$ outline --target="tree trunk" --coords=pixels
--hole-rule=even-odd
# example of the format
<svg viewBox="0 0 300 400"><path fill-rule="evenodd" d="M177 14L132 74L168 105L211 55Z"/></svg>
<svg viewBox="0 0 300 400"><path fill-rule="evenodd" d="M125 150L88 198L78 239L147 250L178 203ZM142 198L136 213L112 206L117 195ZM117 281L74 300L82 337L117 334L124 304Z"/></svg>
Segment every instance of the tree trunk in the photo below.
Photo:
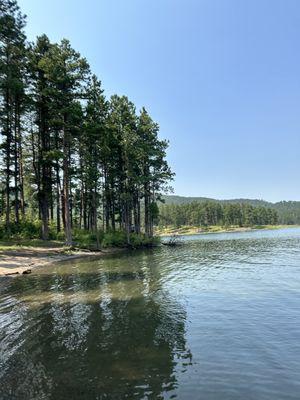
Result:
<svg viewBox="0 0 300 400"><path fill-rule="evenodd" d="M149 192L147 186L148 185L145 185L144 194L144 206L145 210L144 211L144 222L145 228L144 226L146 236L149 237L150 235L150 228L149 230L150 224L149 205Z"/></svg>
<svg viewBox="0 0 300 400"><path fill-rule="evenodd" d="M80 198L79 215L79 229L83 228L82 227L83 213L83 201L84 203L83 194L83 183L81 182Z"/></svg>
<svg viewBox="0 0 300 400"><path fill-rule="evenodd" d="M20 186L20 205L22 217L23 219L25 216L25 208L24 189L24 176L23 159L22 146L21 135L19 135L19 157L20 157L19 162L19 166Z"/></svg>
<svg viewBox="0 0 300 400"><path fill-rule="evenodd" d="M10 112L9 91L7 88L6 92L5 101L6 124L6 144L5 148L6 154L5 153L6 159L6 178L5 182L6 190L6 219L5 217L6 230L9 231L10 229L10 169L11 147L11 135Z"/></svg>
<svg viewBox="0 0 300 400"><path fill-rule="evenodd" d="M60 214L61 208L61 185L59 171L59 163L57 160L55 164L56 186L56 227L58 234L61 230L61 212ZM55 135L55 146L57 150L59 148L58 139L58 133L56 130Z"/></svg>
<svg viewBox="0 0 300 400"><path fill-rule="evenodd" d="M57 232L60 232L61 230L61 226L60 209L60 200L61 196L60 191L60 183L59 170L59 166L57 162L56 167L56 222Z"/></svg>
<svg viewBox="0 0 300 400"><path fill-rule="evenodd" d="M18 139L17 124L18 126L17 120L18 118L17 105L15 105L14 126L14 177L15 205L14 204L15 212L15 223L19 225L19 200L18 193L19 195L18 180L18 174L19 170L18 163Z"/></svg>
<svg viewBox="0 0 300 400"><path fill-rule="evenodd" d="M135 233L140 234L140 220L139 215L140 211L139 200L139 195L138 191L136 191L134 199L134 221Z"/></svg>
<svg viewBox="0 0 300 400"><path fill-rule="evenodd" d="M41 193L40 200L40 207L42 222L42 239L44 240L48 240L49 238L49 229L48 208L48 204L47 197L43 194L45 193Z"/></svg>
<svg viewBox="0 0 300 400"><path fill-rule="evenodd" d="M69 149L70 145L69 134L65 126L64 128L63 137L63 189L64 209L65 233L65 237L66 245L71 246L72 244L71 219L70 216L70 211L69 188ZM64 124L66 124L66 116L64 116Z"/></svg>

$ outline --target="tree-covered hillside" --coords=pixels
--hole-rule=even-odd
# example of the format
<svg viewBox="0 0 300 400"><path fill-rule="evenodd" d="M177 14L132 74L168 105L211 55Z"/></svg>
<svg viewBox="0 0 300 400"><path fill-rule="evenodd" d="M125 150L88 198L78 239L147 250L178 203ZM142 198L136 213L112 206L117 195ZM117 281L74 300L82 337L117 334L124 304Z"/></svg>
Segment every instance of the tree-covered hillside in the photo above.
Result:
<svg viewBox="0 0 300 400"><path fill-rule="evenodd" d="M196 226L200 227L215 226L230 226L249 227L259 225L278 225L278 214L276 210L272 208L260 206L254 206L244 203L223 203L215 201L194 201L190 203L180 204L165 204L160 207L159 220L159 226L163 227L172 226L180 227L185 226Z"/></svg>
<svg viewBox="0 0 300 400"><path fill-rule="evenodd" d="M278 217L278 223L283 224L300 224L300 201L284 201L273 203L262 200L256 199L241 199L219 200L201 197L187 197L181 196L169 195L167 196L163 196L163 199L166 205L171 204L178 205L185 204L189 204L193 202L198 202L202 203L207 201L220 203L221 204L247 204L256 207L265 207L270 208L276 210Z"/></svg>

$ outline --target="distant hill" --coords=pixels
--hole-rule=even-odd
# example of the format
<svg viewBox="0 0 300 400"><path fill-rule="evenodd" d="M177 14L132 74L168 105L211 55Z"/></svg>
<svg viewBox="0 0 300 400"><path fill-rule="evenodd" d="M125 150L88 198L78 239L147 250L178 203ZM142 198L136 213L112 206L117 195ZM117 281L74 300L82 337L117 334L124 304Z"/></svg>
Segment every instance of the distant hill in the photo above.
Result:
<svg viewBox="0 0 300 400"><path fill-rule="evenodd" d="M165 195L164 194L163 199L165 202L165 204L186 204L190 203L194 201L198 202L209 201L217 201L211 198L201 197L189 197L173 195Z"/></svg>
<svg viewBox="0 0 300 400"><path fill-rule="evenodd" d="M260 206L274 208L278 212L279 220L280 224L300 224L300 201L282 201L274 203L263 200L257 199L247 199L239 198L241 199L219 200L211 198L201 197L189 197L173 195L166 195L162 197L164 198L165 204L174 204L178 205L183 204L187 204L193 202L204 202L208 201L224 203L242 203L249 204L256 207Z"/></svg>

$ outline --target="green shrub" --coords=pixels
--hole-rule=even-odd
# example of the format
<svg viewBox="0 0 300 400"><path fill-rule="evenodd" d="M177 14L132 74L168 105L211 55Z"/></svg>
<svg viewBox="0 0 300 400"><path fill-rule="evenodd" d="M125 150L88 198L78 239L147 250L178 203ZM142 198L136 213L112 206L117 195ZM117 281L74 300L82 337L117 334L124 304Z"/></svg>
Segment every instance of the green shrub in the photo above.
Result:
<svg viewBox="0 0 300 400"><path fill-rule="evenodd" d="M123 231L118 231L114 232L109 232L105 233L103 238L102 245L104 247L127 247L127 242L126 233ZM148 238L143 234L130 233L130 246L134 248L145 247L149 247L156 246L160 241L160 237Z"/></svg>
<svg viewBox="0 0 300 400"><path fill-rule="evenodd" d="M159 244L160 242L160 237L154 237L150 238L143 234L139 234L134 233L130 234L130 242L131 246L135 248L142 247L153 247Z"/></svg>
<svg viewBox="0 0 300 400"><path fill-rule="evenodd" d="M41 232L41 222L39 221L33 221L25 220L20 223L20 232L18 232L21 238L28 239L35 239L40 238Z"/></svg>
<svg viewBox="0 0 300 400"><path fill-rule="evenodd" d="M74 243L81 247L91 248L96 247L97 243L97 236L95 232L90 232L86 230L80 229L74 229L73 232L73 239ZM102 231L98 231L98 237L99 243L101 243L103 239L103 235L104 236Z"/></svg>
<svg viewBox="0 0 300 400"><path fill-rule="evenodd" d="M4 222L0 227L0 239L35 239L40 238L41 230L41 222L37 220L32 221L25 219L19 222L19 224L13 223L9 224L9 231L7 231Z"/></svg>
<svg viewBox="0 0 300 400"><path fill-rule="evenodd" d="M102 246L105 247L122 247L126 246L126 235L124 231L116 231L114 232L110 231L105 233L102 240Z"/></svg>
<svg viewBox="0 0 300 400"><path fill-rule="evenodd" d="M0 239L5 239L6 237L6 233L5 229L4 224L1 224L0 227Z"/></svg>
<svg viewBox="0 0 300 400"><path fill-rule="evenodd" d="M130 245L135 248L136 248L140 247L144 245L144 239L145 241L144 235L140 234L132 233L130 235Z"/></svg>
<svg viewBox="0 0 300 400"><path fill-rule="evenodd" d="M10 240L41 239L42 224L41 221L24 219L19 224L11 223L9 233L5 228L4 220L0 222L0 240ZM102 231L98 231L98 242L100 246L105 248L110 247L127 247L127 240L126 233L120 230L115 232L111 231L105 233ZM97 248L97 238L96 233L81 229L73 229L72 233L74 245L79 247L93 249ZM157 245L160 239L156 237L152 238L148 238L143 234L130 233L130 247L134 248L145 247L151 247ZM65 236L64 231L57 232L56 227L54 222L50 222L49 227L49 239L52 240L65 241Z"/></svg>
<svg viewBox="0 0 300 400"><path fill-rule="evenodd" d="M62 231L56 233L55 235L55 239L60 241L64 241L65 239L65 234L63 230L60 230Z"/></svg>
<svg viewBox="0 0 300 400"><path fill-rule="evenodd" d="M57 230L56 225L54 221L50 221L49 224L49 240L59 240L58 237L61 233L62 232L57 232ZM64 240L64 233L63 236L60 240Z"/></svg>

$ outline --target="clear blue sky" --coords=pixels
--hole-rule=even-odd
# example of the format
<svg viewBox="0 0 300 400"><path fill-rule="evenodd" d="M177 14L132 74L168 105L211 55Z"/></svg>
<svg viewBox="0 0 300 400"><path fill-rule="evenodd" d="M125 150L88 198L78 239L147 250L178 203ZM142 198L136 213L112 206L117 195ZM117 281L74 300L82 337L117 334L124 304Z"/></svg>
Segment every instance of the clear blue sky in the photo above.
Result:
<svg viewBox="0 0 300 400"><path fill-rule="evenodd" d="M20 7L28 16L27 32L30 39L44 32L55 42L64 37L70 39L72 45L86 57L101 80L108 96L114 93L127 95L140 108L144 105L161 127L161 136L170 140L168 159L177 176L173 186L177 195L205 196L219 198L248 197L275 201L283 199L300 200L300 1L295 0L67 0L19 0Z"/></svg>

